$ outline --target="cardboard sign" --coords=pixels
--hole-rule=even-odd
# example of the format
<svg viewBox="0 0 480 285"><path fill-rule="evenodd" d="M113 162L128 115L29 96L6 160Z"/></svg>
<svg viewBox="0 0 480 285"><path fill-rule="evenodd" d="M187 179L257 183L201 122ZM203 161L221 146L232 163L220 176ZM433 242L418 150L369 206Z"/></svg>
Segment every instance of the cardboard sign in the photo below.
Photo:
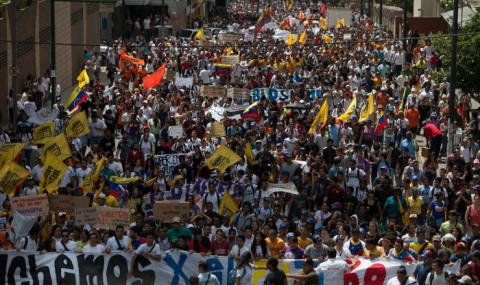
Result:
<svg viewBox="0 0 480 285"><path fill-rule="evenodd" d="M211 123L211 132L212 136L217 137L221 137L226 136L225 127L223 123L224 122L215 122Z"/></svg>
<svg viewBox="0 0 480 285"><path fill-rule="evenodd" d="M347 34L344 34L343 38L344 36L344 40L351 40L352 39L352 35L349 33L345 33Z"/></svg>
<svg viewBox="0 0 480 285"><path fill-rule="evenodd" d="M279 184L273 183L269 183L268 187L267 188L267 195L270 195L274 193L275 192L282 192L298 195L298 192L294 183L292 182L288 182L290 183L277 183Z"/></svg>
<svg viewBox="0 0 480 285"><path fill-rule="evenodd" d="M213 47L213 42L209 40L200 40L199 42L199 46L204 47Z"/></svg>
<svg viewBox="0 0 480 285"><path fill-rule="evenodd" d="M235 64L239 63L240 59L238 55L233 55L235 56L222 56L222 63L225 64Z"/></svg>
<svg viewBox="0 0 480 285"><path fill-rule="evenodd" d="M170 136L174 138L177 138L183 136L183 126L181 125L177 126L170 126L168 130L169 137Z"/></svg>
<svg viewBox="0 0 480 285"><path fill-rule="evenodd" d="M278 29L279 26L278 25L276 22L268 22L270 23L266 23L264 27L264 29L266 29L273 30Z"/></svg>
<svg viewBox="0 0 480 285"><path fill-rule="evenodd" d="M224 97L225 95L226 87L222 86L208 85L202 85L200 89L201 95L205 97Z"/></svg>
<svg viewBox="0 0 480 285"><path fill-rule="evenodd" d="M220 34L219 37L219 41L228 42L238 42L240 40L241 36L242 35L232 34Z"/></svg>
<svg viewBox="0 0 480 285"><path fill-rule="evenodd" d="M97 208L95 207L90 207L86 208L76 208L75 211L75 224L78 225L87 225L96 224L97 222Z"/></svg>
<svg viewBox="0 0 480 285"><path fill-rule="evenodd" d="M96 207L97 221L96 227L103 229L110 229L115 230L117 225L123 225L125 229L129 229L130 225L130 212L128 209L124 209L105 207Z"/></svg>
<svg viewBox="0 0 480 285"><path fill-rule="evenodd" d="M189 218L189 209L190 207L188 202L172 201L163 201L159 202L155 202L154 209L154 219L162 219L164 223L170 223L173 218L177 216L181 218L182 221Z"/></svg>
<svg viewBox="0 0 480 285"><path fill-rule="evenodd" d="M175 77L175 85L178 86L192 86L193 84L193 79L192 77L186 78L181 78L177 77L176 79Z"/></svg>
<svg viewBox="0 0 480 285"><path fill-rule="evenodd" d="M169 80L169 81L173 80L175 72L173 71L175 70L167 69L166 69L164 73L163 79Z"/></svg>
<svg viewBox="0 0 480 285"><path fill-rule="evenodd" d="M247 42L253 42L255 37L254 34L246 34L244 40Z"/></svg>
<svg viewBox="0 0 480 285"><path fill-rule="evenodd" d="M227 91L227 97L233 98L235 103L237 99L241 99L242 101L242 103L247 102L248 102L248 97L250 94L250 90L246 88L228 88Z"/></svg>
<svg viewBox="0 0 480 285"><path fill-rule="evenodd" d="M51 203L50 207L51 211L55 211L56 213L61 212L65 212L68 214L74 214L76 208L85 208L89 207L89 198L87 197L64 196L62 195L56 195L51 198Z"/></svg>
<svg viewBox="0 0 480 285"><path fill-rule="evenodd" d="M49 200L48 196L44 195L33 195L27 196L15 197L11 198L11 207L13 212L18 211L21 215L26 216L44 216L48 215L49 209Z"/></svg>

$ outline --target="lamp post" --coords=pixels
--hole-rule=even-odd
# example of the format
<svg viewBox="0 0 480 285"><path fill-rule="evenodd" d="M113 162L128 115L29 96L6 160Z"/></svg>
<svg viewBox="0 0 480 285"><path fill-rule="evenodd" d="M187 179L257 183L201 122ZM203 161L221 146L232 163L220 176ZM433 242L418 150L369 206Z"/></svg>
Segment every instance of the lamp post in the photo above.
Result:
<svg viewBox="0 0 480 285"><path fill-rule="evenodd" d="M458 0L454 0L453 9L452 37L451 60L451 69L450 88L449 93L450 93L448 102L449 108L449 115L448 142L448 146L447 153L453 153L453 139L454 135L453 124L456 113L455 103L456 99L455 91L456 87L456 75L457 53L457 45L458 23L458 10L459 2Z"/></svg>
<svg viewBox="0 0 480 285"><path fill-rule="evenodd" d="M56 51L55 40L56 42L55 35L55 0L49 0L51 1L50 5L51 13L51 77L50 79L52 88L51 89L51 101L52 107L52 109L55 103L56 89L56 70L55 72L56 66Z"/></svg>

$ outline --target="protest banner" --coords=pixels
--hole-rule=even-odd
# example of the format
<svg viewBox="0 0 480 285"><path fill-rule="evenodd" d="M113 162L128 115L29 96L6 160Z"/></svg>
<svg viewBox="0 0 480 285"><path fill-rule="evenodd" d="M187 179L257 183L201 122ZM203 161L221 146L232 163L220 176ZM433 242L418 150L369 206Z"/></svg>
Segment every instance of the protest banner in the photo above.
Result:
<svg viewBox="0 0 480 285"><path fill-rule="evenodd" d="M264 96L270 101L285 101L290 98L294 91L292 88L291 90L287 89L263 88L262 88L258 88L250 91L252 98L253 103L260 101L261 97ZM310 93L310 97L313 102L316 97L321 97L321 90L313 89L305 89Z"/></svg>
<svg viewBox="0 0 480 285"><path fill-rule="evenodd" d="M105 207L96 207L97 221L96 227L103 229L108 229L115 230L117 225L123 225L126 231L130 226L130 212L128 209L124 209Z"/></svg>
<svg viewBox="0 0 480 285"><path fill-rule="evenodd" d="M219 35L219 41L228 42L238 42L240 40L241 36L242 35L236 34L227 34L223 33Z"/></svg>
<svg viewBox="0 0 480 285"><path fill-rule="evenodd" d="M68 167L61 161L50 152L46 152L46 157L44 161L43 169L40 180L40 194L47 190L49 194L53 191L57 191L59 188L61 180L65 172L68 171Z"/></svg>
<svg viewBox="0 0 480 285"><path fill-rule="evenodd" d="M224 97L225 95L226 87L222 86L212 85L202 85L200 88L201 96L212 97Z"/></svg>
<svg viewBox="0 0 480 285"><path fill-rule="evenodd" d="M61 212L65 212L68 214L73 214L75 213L75 209L80 208L85 208L89 207L89 199L91 199L87 197L69 196L59 195L55 195L51 197L50 203L50 207L51 211L55 211L56 213Z"/></svg>
<svg viewBox="0 0 480 285"><path fill-rule="evenodd" d="M49 152L53 154L58 160L62 161L72 155L71 152L67 139L64 133L61 133L48 141L42 148L41 157L44 162L46 158L46 153Z"/></svg>
<svg viewBox="0 0 480 285"><path fill-rule="evenodd" d="M171 223L172 218L176 217L180 217L182 221L189 218L189 211L190 207L188 202L172 201L158 201L160 202L155 202L153 210L155 219L162 219L163 223Z"/></svg>
<svg viewBox="0 0 480 285"><path fill-rule="evenodd" d="M26 144L24 143L7 143L1 146L0 147L0 168L1 168L7 163L14 160L18 154L23 148Z"/></svg>
<svg viewBox="0 0 480 285"><path fill-rule="evenodd" d="M89 133L90 133L90 129L87 116L85 111L82 111L71 118L66 128L66 132L67 136L77 138L85 135Z"/></svg>
<svg viewBox="0 0 480 285"><path fill-rule="evenodd" d="M50 109L48 108L42 108L29 118L28 121L36 125L41 125L45 122L50 122L55 120L58 116L59 109L55 108Z"/></svg>
<svg viewBox="0 0 480 285"><path fill-rule="evenodd" d="M253 34L248 33L250 34L246 34L244 38L245 42L253 42L255 38L255 35Z"/></svg>
<svg viewBox="0 0 480 285"><path fill-rule="evenodd" d="M228 88L227 91L227 97L232 98L235 103L239 98L244 104L248 104L249 100L248 96L250 96L250 90L245 88Z"/></svg>
<svg viewBox="0 0 480 285"><path fill-rule="evenodd" d="M187 185L176 187L171 187L170 190L165 192L164 197L165 200L174 200L185 201L188 196L195 193L195 185L193 184L185 184Z"/></svg>
<svg viewBox="0 0 480 285"><path fill-rule="evenodd" d="M155 261L142 255L137 255L137 261L141 266L136 267L133 272L133 276L128 279L124 278L131 267L132 252L114 251L109 254L81 254L70 252L59 254L45 254L41 255L34 252L16 251L8 251L0 255L4 261L2 265L5 273L0 278L0 283L8 284L9 280L15 280L16 284L31 283L58 284L60 276L66 284L93 284L92 280L96 280L96 284L115 284L122 280L122 284L131 285L136 284L175 285L184 285L189 284L189 276L198 275L198 264L201 260L206 262L211 274L216 276L220 284L228 285L229 273L236 267L235 259L222 256L203 256L197 253L191 254L185 251L171 251L163 252L161 261ZM386 284L392 278L396 277L396 271L401 266L406 266L407 276L411 276L417 264L404 263L395 259L378 258L373 260L360 258L355 267L344 273L344 284ZM296 274L302 268L303 260L287 259L280 259L278 266L287 274ZM262 284L267 274L267 270L254 270L252 284ZM452 265L445 265L444 269L448 272L456 273L460 272L460 262ZM253 262L255 266L266 266L266 259ZM22 272L41 272L41 274L22 274ZM324 273L318 272L321 281ZM66 268L72 273L65 272ZM318 267L314 263L314 268Z"/></svg>
<svg viewBox="0 0 480 285"><path fill-rule="evenodd" d="M75 225L89 225L96 224L97 220L97 208L95 207L87 207L85 208L75 208L75 213L74 211L75 217Z"/></svg>
<svg viewBox="0 0 480 285"><path fill-rule="evenodd" d="M46 122L41 125L37 127L32 131L34 131L32 140L32 144L39 144L47 142L49 139L54 137L55 133L55 127L56 123L54 122Z"/></svg>
<svg viewBox="0 0 480 285"><path fill-rule="evenodd" d="M219 121L221 122L212 122L211 125L211 135L214 137L221 137L226 136L225 127L223 121Z"/></svg>
<svg viewBox="0 0 480 285"><path fill-rule="evenodd" d="M183 135L183 127L182 125L179 125L175 126L170 126L168 130L168 132L169 136L175 138L182 137Z"/></svg>
<svg viewBox="0 0 480 285"><path fill-rule="evenodd" d="M297 195L299 194L294 183L293 182L289 182L287 183L268 183L267 191L267 195L270 195L274 193L275 192L283 192L292 194Z"/></svg>
<svg viewBox="0 0 480 285"><path fill-rule="evenodd" d="M222 56L222 63L225 64L235 64L239 63L240 59L241 58L237 55L232 55L234 56Z"/></svg>
<svg viewBox="0 0 480 285"><path fill-rule="evenodd" d="M155 155L155 163L159 163L161 169L163 168L165 171L165 176L170 176L173 172L174 167L178 165L179 163L179 158L180 156L184 156L184 154L166 154L162 155Z"/></svg>
<svg viewBox="0 0 480 285"><path fill-rule="evenodd" d="M21 215L26 216L44 216L48 215L49 209L49 199L47 195L40 194L42 195L35 195L15 197L11 197L11 207L13 212L18 211Z"/></svg>
<svg viewBox="0 0 480 285"><path fill-rule="evenodd" d="M206 114L209 113L213 116L211 117L217 121L218 121L222 120L223 116L223 112L225 111L225 108L224 108L219 105L215 104L212 106L205 112Z"/></svg>
<svg viewBox="0 0 480 285"><path fill-rule="evenodd" d="M156 193L154 194L150 194L144 195L143 199L143 203L142 204L147 218L148 217L153 216L153 209L155 202L158 198L161 193Z"/></svg>
<svg viewBox="0 0 480 285"><path fill-rule="evenodd" d="M278 27L279 27L277 22L269 22L265 24L264 29L268 29L273 30L278 29Z"/></svg>
<svg viewBox="0 0 480 285"><path fill-rule="evenodd" d="M177 77L175 79L175 85L178 86L192 86L193 84L193 79L194 78L190 77L185 78Z"/></svg>
<svg viewBox="0 0 480 285"><path fill-rule="evenodd" d="M169 80L169 81L173 80L175 73L175 71L170 69L165 69L163 77L163 79Z"/></svg>
<svg viewBox="0 0 480 285"><path fill-rule="evenodd" d="M229 166L234 164L241 160L241 157L234 152L229 148L227 146L221 145L220 144L211 157L205 160L205 164L211 169L217 169L222 173L226 171L226 170Z"/></svg>

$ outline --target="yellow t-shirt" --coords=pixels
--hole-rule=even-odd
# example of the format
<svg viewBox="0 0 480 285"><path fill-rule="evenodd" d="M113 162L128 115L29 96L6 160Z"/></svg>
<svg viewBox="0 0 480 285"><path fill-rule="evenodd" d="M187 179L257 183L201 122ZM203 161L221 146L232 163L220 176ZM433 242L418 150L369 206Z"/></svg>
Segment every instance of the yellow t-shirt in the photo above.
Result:
<svg viewBox="0 0 480 285"><path fill-rule="evenodd" d="M286 250L286 246L284 242L284 241L277 237L275 242L272 242L270 238L266 238L265 240L268 247L271 253L271 255L275 257L275 256L279 255L279 251L282 251L284 254Z"/></svg>
<svg viewBox="0 0 480 285"><path fill-rule="evenodd" d="M415 201L413 198L414 197L408 197L407 203L409 208L409 214L414 214L418 215L422 214L422 210L421 209L424 202L423 199L424 198L420 196L419 195Z"/></svg>
<svg viewBox="0 0 480 285"><path fill-rule="evenodd" d="M305 250L309 245L313 244L312 240L308 238L303 239L303 237L302 239L300 235L298 238L298 245L301 249Z"/></svg>
<svg viewBox="0 0 480 285"><path fill-rule="evenodd" d="M368 258L372 257L374 258L385 257L386 255L383 248L384 247L376 246L374 250L371 250L371 251L365 248L364 250L363 257Z"/></svg>

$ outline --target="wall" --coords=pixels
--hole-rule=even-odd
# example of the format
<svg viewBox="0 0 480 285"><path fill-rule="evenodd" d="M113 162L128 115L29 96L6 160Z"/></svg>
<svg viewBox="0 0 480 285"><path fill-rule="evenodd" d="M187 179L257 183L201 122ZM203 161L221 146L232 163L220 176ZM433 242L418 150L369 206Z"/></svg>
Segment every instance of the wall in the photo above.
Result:
<svg viewBox="0 0 480 285"><path fill-rule="evenodd" d="M63 90L68 88L75 84L83 56L83 48L91 49L100 43L100 18L99 5L94 3L55 2L56 35L56 69L57 81ZM51 62L51 29L50 0L32 0L31 5L26 9L17 11L17 54L17 64L21 73L17 78L17 87L18 93L22 93L21 88L26 79L28 74L43 76L50 66ZM11 87L12 82L8 71L12 64L12 58L10 26L11 4L6 4L0 14L0 77L5 79L0 81L0 94L6 94ZM8 111L5 104L0 104L0 110L3 119L0 123L6 125L8 118Z"/></svg>
<svg viewBox="0 0 480 285"><path fill-rule="evenodd" d="M449 32L448 27L448 23L441 17L408 17L409 27L412 30L417 29L420 35L427 33L432 34L442 33L443 34L448 34ZM401 35L401 27L403 23L403 18L398 18L398 16L395 20L396 24L396 32L395 30L396 35Z"/></svg>
<svg viewBox="0 0 480 285"><path fill-rule="evenodd" d="M398 17L403 17L403 9L393 6L383 5L382 14L383 21L382 23L387 29L388 30L394 31L395 29L395 18ZM372 18L375 23L380 23L380 5L377 4L373 6L372 14Z"/></svg>

